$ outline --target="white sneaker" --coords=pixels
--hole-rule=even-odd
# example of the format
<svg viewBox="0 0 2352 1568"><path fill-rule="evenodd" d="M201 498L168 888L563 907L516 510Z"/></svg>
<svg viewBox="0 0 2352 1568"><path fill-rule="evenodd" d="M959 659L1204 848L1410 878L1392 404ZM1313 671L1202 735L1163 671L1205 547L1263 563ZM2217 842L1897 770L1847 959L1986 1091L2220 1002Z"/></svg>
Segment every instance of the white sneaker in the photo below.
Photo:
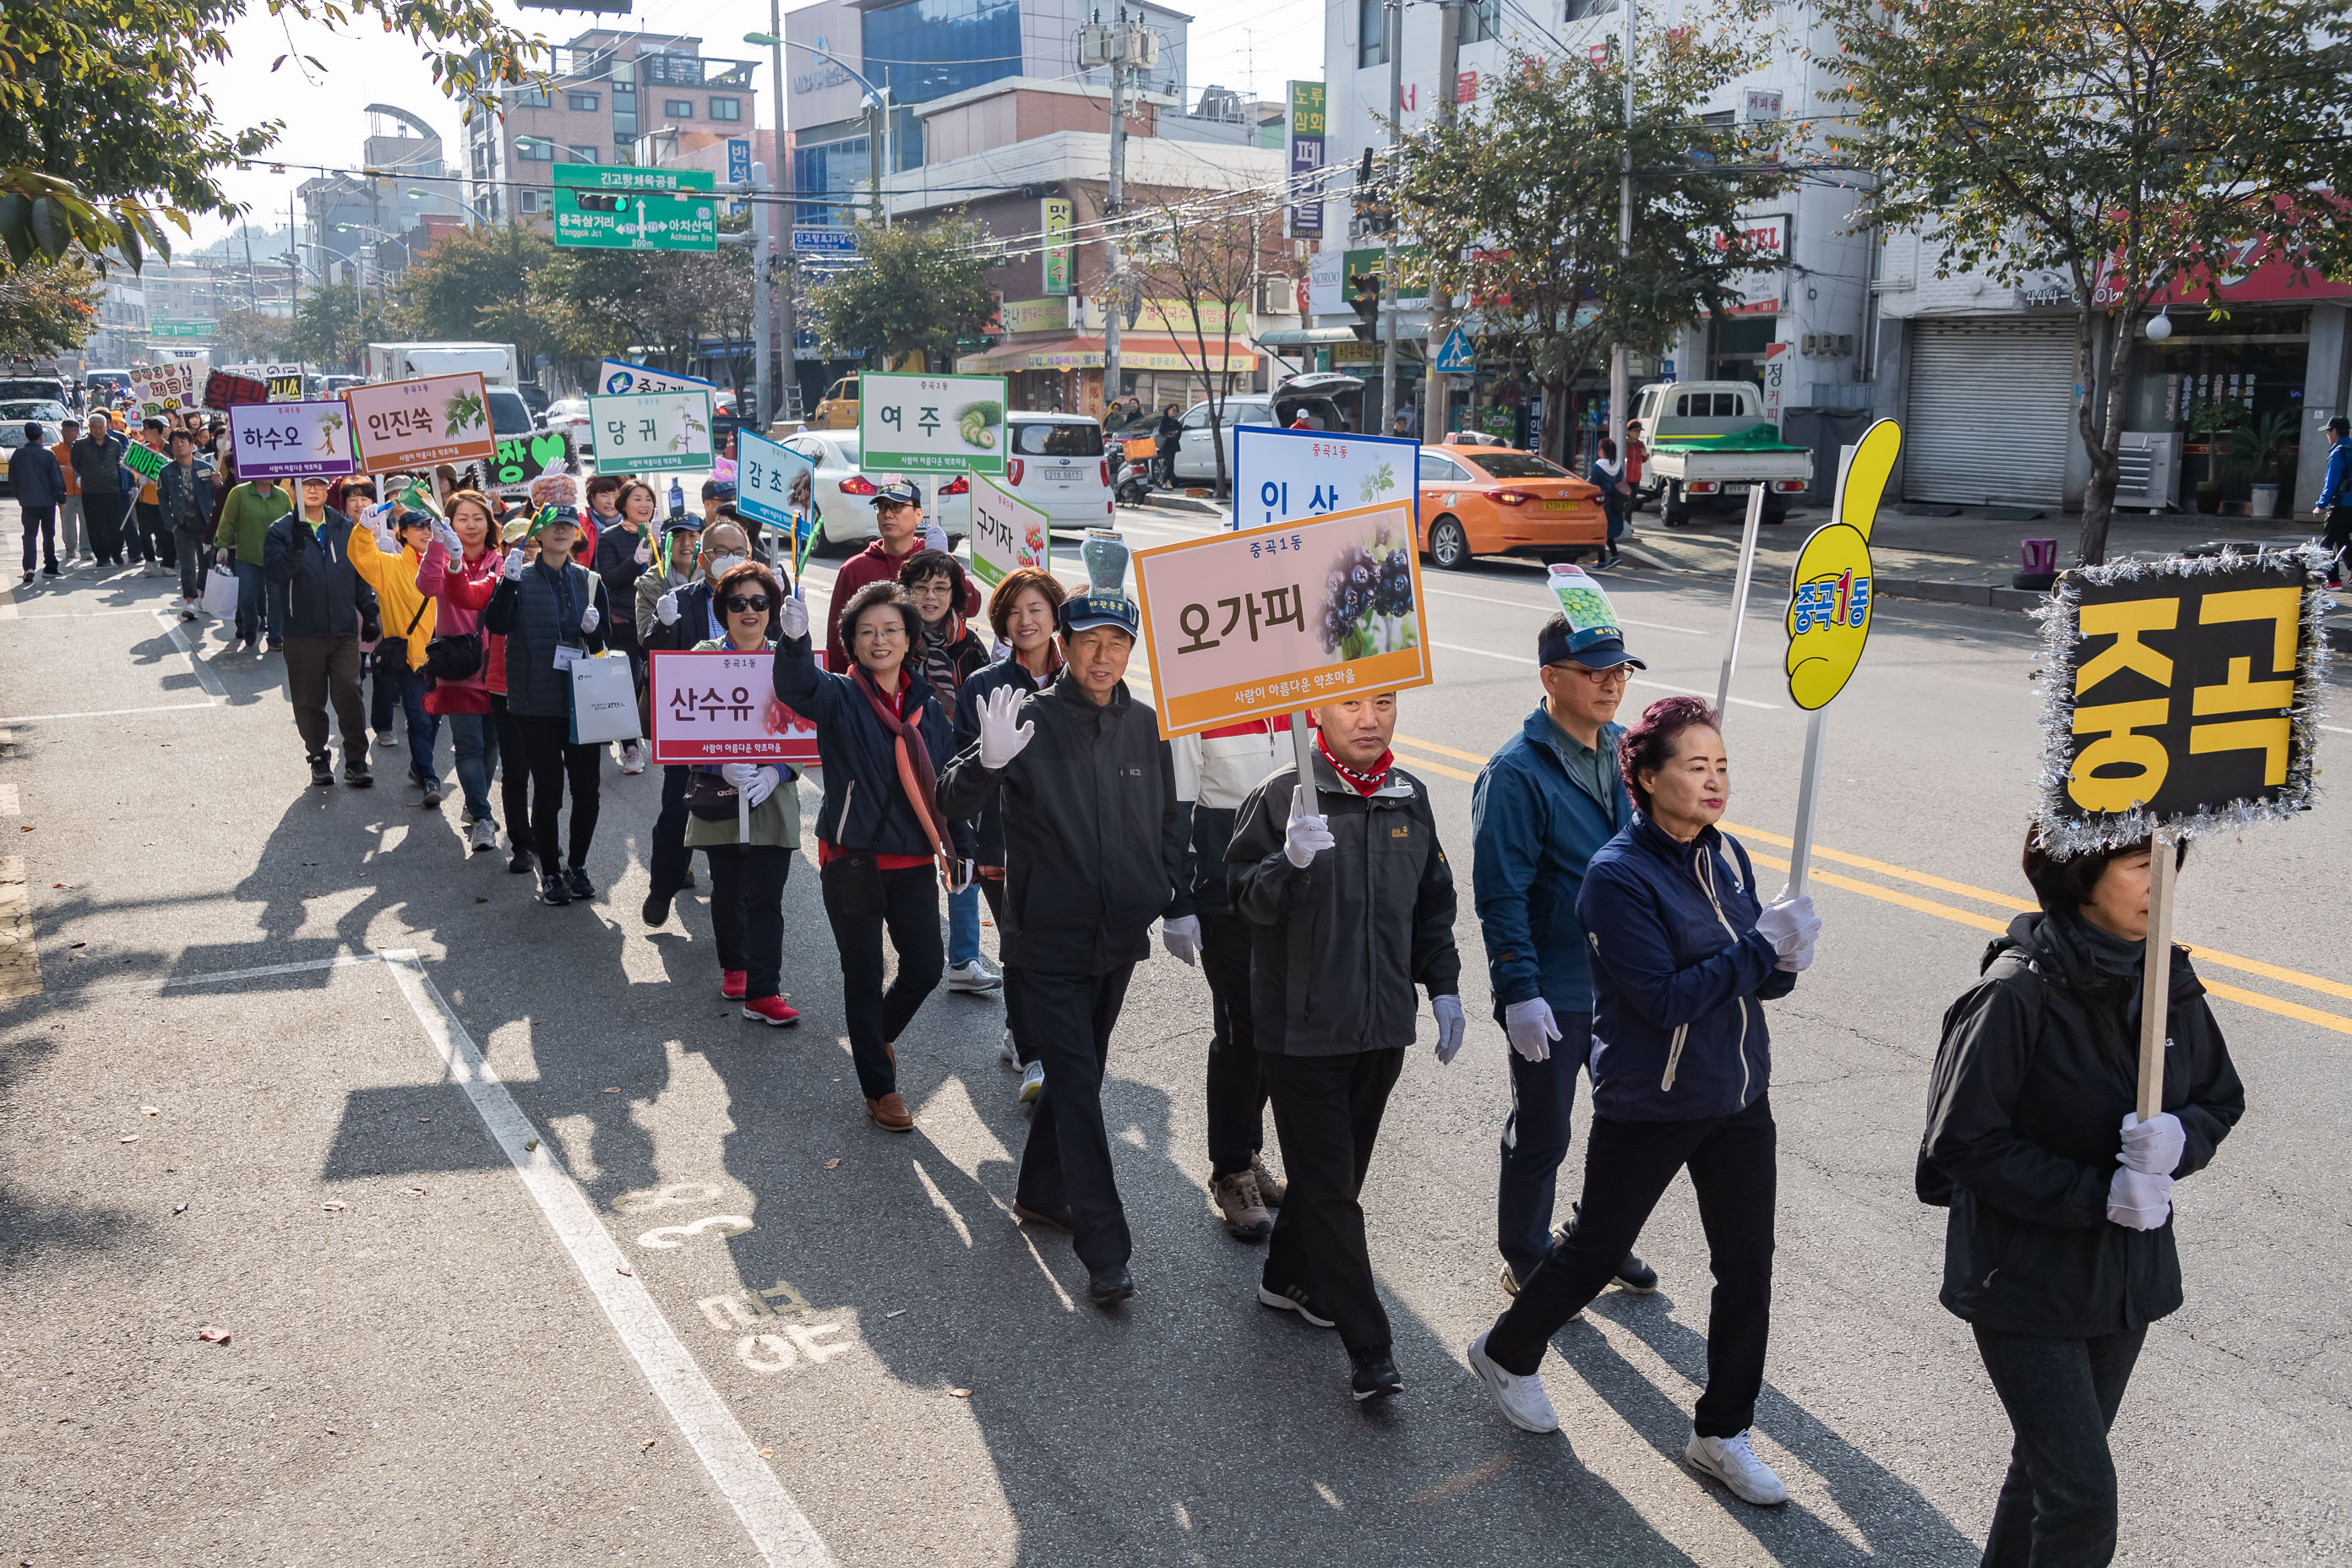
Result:
<svg viewBox="0 0 2352 1568"><path fill-rule="evenodd" d="M1559 1429L1557 1416L1538 1375L1517 1375L1508 1373L1489 1358L1486 1350L1491 1329L1480 1333L1467 1347L1467 1359L1502 1415L1517 1427L1535 1433L1554 1433Z"/></svg>
<svg viewBox="0 0 2352 1568"><path fill-rule="evenodd" d="M487 817L474 820L469 830L469 843L471 850L475 853L495 851L498 844L498 833L494 823Z"/></svg>
<svg viewBox="0 0 2352 1568"><path fill-rule="evenodd" d="M1003 983L1003 976L982 959L976 957L963 964L951 967L947 971L947 988L951 992L971 994L991 992L1000 988Z"/></svg>
<svg viewBox="0 0 2352 1568"><path fill-rule="evenodd" d="M646 765L644 749L640 744L631 743L623 745L619 770L621 773L632 775L643 773Z"/></svg>
<svg viewBox="0 0 2352 1568"><path fill-rule="evenodd" d="M1685 1458L1687 1463L1721 1481L1734 1495L1751 1504L1769 1507L1786 1503L1790 1494L1778 1474L1753 1453L1748 1432L1721 1439L1694 1434L1686 1447Z"/></svg>
<svg viewBox="0 0 2352 1568"><path fill-rule="evenodd" d="M1005 1067L1017 1069L1021 1067L1017 1049L1014 1044L1009 1026L1003 1031L1000 1042L1000 1059Z"/></svg>
<svg viewBox="0 0 2352 1568"><path fill-rule="evenodd" d="M1024 1070L1019 1091L1019 1101L1024 1104L1033 1103L1043 1089L1045 1079L1045 1070L1041 1062L1032 1062Z"/></svg>

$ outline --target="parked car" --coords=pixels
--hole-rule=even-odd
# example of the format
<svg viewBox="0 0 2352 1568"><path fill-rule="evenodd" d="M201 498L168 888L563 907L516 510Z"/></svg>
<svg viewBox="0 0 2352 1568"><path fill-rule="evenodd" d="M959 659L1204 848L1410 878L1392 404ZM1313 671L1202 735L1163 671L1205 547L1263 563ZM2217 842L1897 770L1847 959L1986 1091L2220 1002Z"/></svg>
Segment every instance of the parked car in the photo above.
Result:
<svg viewBox="0 0 2352 1568"><path fill-rule="evenodd" d="M1516 555L1550 561L1572 561L1606 544L1606 521L1597 488L1542 458L1503 446L1448 446L1421 448L1418 479L1420 547L1428 559L1444 570L1463 570L1478 555Z"/></svg>
<svg viewBox="0 0 2352 1568"><path fill-rule="evenodd" d="M53 446L59 437L61 422L71 416L62 401L45 397L0 401L0 495L12 494L6 474L7 458L25 443L25 424L37 421L43 426L46 441Z"/></svg>
<svg viewBox="0 0 2352 1568"><path fill-rule="evenodd" d="M1766 487L1765 523L1783 523L1790 497L1808 489L1813 469L1810 453L1780 443L1763 413L1760 388L1751 381L1648 383L1636 395L1633 416L1641 420L1648 454L1639 503L1659 500L1661 519L1669 526L1684 526L1696 509L1744 508L1750 485Z"/></svg>
<svg viewBox="0 0 2352 1568"><path fill-rule="evenodd" d="M63 378L44 374L0 374L0 403L40 401L62 405L68 402L68 387Z"/></svg>
<svg viewBox="0 0 2352 1568"><path fill-rule="evenodd" d="M521 395L511 387L490 386L485 389L494 435L499 437L528 436L540 426Z"/></svg>
<svg viewBox="0 0 2352 1568"><path fill-rule="evenodd" d="M536 381L525 380L517 383L515 388L535 418L543 416L551 405L551 400L546 391Z"/></svg>
<svg viewBox="0 0 2352 1568"><path fill-rule="evenodd" d="M1314 429L1346 430L1349 422L1335 398L1364 385L1362 379L1333 372L1293 377L1271 393L1239 393L1224 399L1217 432L1210 428L1210 405L1203 399L1184 415L1174 465L1174 477L1181 482L1213 483L1218 476L1213 441L1221 434L1225 447L1224 474L1229 482L1234 468L1234 429L1242 425L1289 426L1303 411Z"/></svg>
<svg viewBox="0 0 2352 1568"><path fill-rule="evenodd" d="M816 466L813 492L818 516L818 531L813 551L843 555L862 548L877 535L871 499L880 485L859 469L860 437L855 430L813 430L792 436L783 444L811 458ZM970 531L970 480L960 474L943 483L929 476L918 479L926 497L926 517L940 523L953 544L960 544Z"/></svg>
<svg viewBox="0 0 2352 1568"><path fill-rule="evenodd" d="M818 404L808 423L811 429L826 430L833 429L857 430L859 418L859 376L854 373L839 379L826 392Z"/></svg>
<svg viewBox="0 0 2352 1568"><path fill-rule="evenodd" d="M549 405L542 422L548 430L571 437L575 455L589 456L594 452L594 432L588 401L583 398L565 398Z"/></svg>
<svg viewBox="0 0 2352 1568"><path fill-rule="evenodd" d="M1024 501L1046 514L1049 528L1076 531L1113 525L1112 467L1099 422L1087 416L1017 410L1011 413L1004 485Z"/></svg>

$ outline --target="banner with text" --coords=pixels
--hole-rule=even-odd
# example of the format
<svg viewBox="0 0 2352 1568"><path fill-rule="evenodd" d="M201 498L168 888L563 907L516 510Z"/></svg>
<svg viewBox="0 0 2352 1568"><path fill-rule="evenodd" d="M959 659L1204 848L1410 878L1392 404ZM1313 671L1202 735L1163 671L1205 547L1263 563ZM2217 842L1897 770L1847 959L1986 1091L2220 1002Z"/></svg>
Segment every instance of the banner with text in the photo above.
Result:
<svg viewBox="0 0 2352 1568"><path fill-rule="evenodd" d="M428 468L443 463L460 464L494 459L497 445L488 416L484 378L478 371L399 382L352 386L346 393L360 470L375 473Z"/></svg>
<svg viewBox="0 0 2352 1568"><path fill-rule="evenodd" d="M971 487L971 560L974 576L992 589L1015 569L1031 566L1050 568L1050 538L1047 515L984 477L975 476Z"/></svg>
<svg viewBox="0 0 2352 1568"><path fill-rule="evenodd" d="M349 406L341 398L232 405L226 413L238 479L348 476L356 470L351 438Z"/></svg>
<svg viewBox="0 0 2352 1568"><path fill-rule="evenodd" d="M684 390L592 396L588 399L599 471L636 473L709 470L714 465L711 395L706 389Z"/></svg>
<svg viewBox="0 0 2352 1568"><path fill-rule="evenodd" d="M1321 184L1317 175L1324 166L1326 154L1327 89L1322 81L1292 81L1288 83L1288 168L1294 202L1288 208L1289 236L1294 238L1318 238L1323 231Z"/></svg>
<svg viewBox="0 0 2352 1568"><path fill-rule="evenodd" d="M772 685L772 652L746 653L722 649L705 651L656 650L650 657L648 700L655 763L665 765L785 763L803 769L818 764L817 739L814 726L775 699ZM814 651L821 668L824 655L821 648Z"/></svg>
<svg viewBox="0 0 2352 1568"><path fill-rule="evenodd" d="M131 373L131 394L140 418L167 414L199 405L199 391L208 374L208 362L200 357L134 368Z"/></svg>
<svg viewBox="0 0 2352 1568"><path fill-rule="evenodd" d="M1260 527L1391 501L1416 509L1419 443L1413 439L1242 425L1234 429L1234 527Z"/></svg>

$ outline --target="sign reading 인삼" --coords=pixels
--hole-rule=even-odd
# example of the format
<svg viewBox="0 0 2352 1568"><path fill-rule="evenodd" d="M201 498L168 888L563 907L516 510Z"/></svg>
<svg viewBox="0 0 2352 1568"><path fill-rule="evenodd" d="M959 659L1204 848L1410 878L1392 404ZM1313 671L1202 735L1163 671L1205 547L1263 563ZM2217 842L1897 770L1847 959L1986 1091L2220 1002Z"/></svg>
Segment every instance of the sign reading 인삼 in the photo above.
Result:
<svg viewBox="0 0 2352 1568"><path fill-rule="evenodd" d="M1000 477L1005 470L1007 382L1003 376L897 374L868 372L861 377L859 407L860 466L866 472L963 472Z"/></svg>
<svg viewBox="0 0 2352 1568"><path fill-rule="evenodd" d="M615 472L701 471L714 468L711 399L707 390L682 390L612 395L593 395L588 399L599 470Z"/></svg>
<svg viewBox="0 0 2352 1568"><path fill-rule="evenodd" d="M341 398L234 405L227 410L229 432L239 479L345 476L355 471L347 405Z"/></svg>
<svg viewBox="0 0 2352 1568"><path fill-rule="evenodd" d="M740 514L764 525L791 532L797 542L800 520L813 516L814 461L799 452L746 428L737 432L737 509Z"/></svg>
<svg viewBox="0 0 2352 1568"><path fill-rule="evenodd" d="M1153 695L1163 735L1172 736L1297 710L1343 695L1395 691L1433 681L1410 506L1393 501L1265 528L1217 534L1140 552L1132 558L1144 637L1150 652Z"/></svg>
<svg viewBox="0 0 2352 1568"><path fill-rule="evenodd" d="M483 376L475 372L351 387L342 397L349 409L359 471L379 473L489 460L497 448L489 420Z"/></svg>
<svg viewBox="0 0 2352 1568"><path fill-rule="evenodd" d="M775 699L772 684L773 654L767 652L656 650L650 657L648 700L655 763L664 765L782 763L803 768L818 765L817 738L814 726ZM814 650L821 668L824 650Z"/></svg>
<svg viewBox="0 0 2352 1568"><path fill-rule="evenodd" d="M698 390L714 392L718 390L715 383L607 357L601 363L597 393L613 395L635 393Z"/></svg>
<svg viewBox="0 0 2352 1568"><path fill-rule="evenodd" d="M552 168L554 238L558 247L710 252L717 248L715 175L711 171L558 163Z"/></svg>
<svg viewBox="0 0 2352 1568"><path fill-rule="evenodd" d="M992 589L1015 569L1034 566L1050 569L1050 533L1047 515L982 476L974 478L971 487L971 552L973 574Z"/></svg>
<svg viewBox="0 0 2352 1568"><path fill-rule="evenodd" d="M1065 198L1045 198L1041 202L1043 292L1048 295L1066 295L1072 292L1072 258L1073 202Z"/></svg>
<svg viewBox="0 0 2352 1568"><path fill-rule="evenodd" d="M1388 502L1402 503L1417 520L1418 442L1406 438L1283 428L1268 426L1241 426L1234 428L1234 528L1259 527Z"/></svg>

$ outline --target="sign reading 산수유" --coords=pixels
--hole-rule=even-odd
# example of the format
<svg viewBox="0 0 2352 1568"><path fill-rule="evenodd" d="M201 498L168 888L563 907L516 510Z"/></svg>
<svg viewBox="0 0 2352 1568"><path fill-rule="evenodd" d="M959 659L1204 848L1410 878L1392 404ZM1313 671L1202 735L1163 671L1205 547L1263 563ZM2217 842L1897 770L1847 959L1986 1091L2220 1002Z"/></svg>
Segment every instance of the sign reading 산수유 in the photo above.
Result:
<svg viewBox="0 0 2352 1568"><path fill-rule="evenodd" d="M1417 508L1418 443L1412 439L1244 425L1234 430L1234 527L1259 527L1392 501Z"/></svg>
<svg viewBox="0 0 2352 1568"><path fill-rule="evenodd" d="M1137 552L1134 564L1144 635L1150 655L1153 693L1163 733L1171 736L1297 710L1349 693L1393 691L1433 681L1410 506L1393 501L1244 531L1223 533Z"/></svg>
<svg viewBox="0 0 2352 1568"><path fill-rule="evenodd" d="M1006 379L1001 376L948 376L868 373L860 379L860 466L867 472L963 472L997 476L1004 474L1008 432L1005 421Z"/></svg>
<svg viewBox="0 0 2352 1568"><path fill-rule="evenodd" d="M599 469L616 472L699 471L714 468L711 399L707 390L677 391L591 396L589 402Z"/></svg>
<svg viewBox="0 0 2352 1568"><path fill-rule="evenodd" d="M336 477L355 472L348 406L341 398L234 405L226 413L238 478L242 479L270 478Z"/></svg>
<svg viewBox="0 0 2352 1568"><path fill-rule="evenodd" d="M491 427L483 377L478 371L399 382L354 386L345 393L360 471L381 473L492 459L497 445Z"/></svg>
<svg viewBox="0 0 2352 1568"><path fill-rule="evenodd" d="M1031 566L1050 568L1050 537L1047 515L982 476L974 479L971 488L971 558L974 575L992 589L1013 570Z"/></svg>
<svg viewBox="0 0 2352 1568"><path fill-rule="evenodd" d="M818 764L817 741L814 727L773 697L772 652L657 650L651 655L647 694L655 762L666 765L785 763L802 768ZM824 651L815 652L822 667Z"/></svg>

